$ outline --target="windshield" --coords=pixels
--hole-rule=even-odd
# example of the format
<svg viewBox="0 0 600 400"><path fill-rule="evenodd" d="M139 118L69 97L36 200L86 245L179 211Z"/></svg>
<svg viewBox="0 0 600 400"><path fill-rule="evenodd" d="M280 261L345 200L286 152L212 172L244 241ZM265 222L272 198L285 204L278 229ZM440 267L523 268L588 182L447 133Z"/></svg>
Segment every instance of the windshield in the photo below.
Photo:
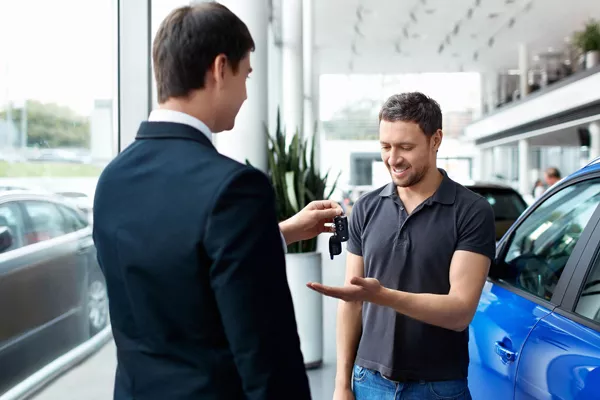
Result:
<svg viewBox="0 0 600 400"><path fill-rule="evenodd" d="M517 219L526 209L526 204L520 195L512 189L478 187L469 187L469 189L484 197L492 207L494 212L496 221L504 221L508 220L513 221Z"/></svg>

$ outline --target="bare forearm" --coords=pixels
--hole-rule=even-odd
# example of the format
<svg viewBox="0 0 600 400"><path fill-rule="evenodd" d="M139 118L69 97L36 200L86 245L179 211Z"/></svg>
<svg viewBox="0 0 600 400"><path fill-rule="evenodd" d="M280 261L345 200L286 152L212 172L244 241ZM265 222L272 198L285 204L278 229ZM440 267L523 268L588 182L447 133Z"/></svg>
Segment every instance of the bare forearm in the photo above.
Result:
<svg viewBox="0 0 600 400"><path fill-rule="evenodd" d="M337 349L337 369L335 383L337 387L350 387L352 371L362 330L362 302L345 302L341 301L338 306L336 335Z"/></svg>
<svg viewBox="0 0 600 400"><path fill-rule="evenodd" d="M380 298L377 303L384 306L391 307L399 313L428 324L456 331L462 331L467 328L471 321L473 316L474 308L457 296L445 295L439 295L423 293L411 293L388 289L383 289Z"/></svg>

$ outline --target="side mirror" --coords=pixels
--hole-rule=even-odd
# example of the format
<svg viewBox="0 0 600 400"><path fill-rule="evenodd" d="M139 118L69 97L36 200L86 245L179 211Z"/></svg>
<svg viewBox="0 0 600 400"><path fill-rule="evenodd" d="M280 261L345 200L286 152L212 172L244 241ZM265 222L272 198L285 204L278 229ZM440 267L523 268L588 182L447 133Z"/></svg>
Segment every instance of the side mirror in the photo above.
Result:
<svg viewBox="0 0 600 400"><path fill-rule="evenodd" d="M9 249L13 244L13 237L11 232L9 228L5 226L1 226L3 227L0 227L0 253L2 253Z"/></svg>

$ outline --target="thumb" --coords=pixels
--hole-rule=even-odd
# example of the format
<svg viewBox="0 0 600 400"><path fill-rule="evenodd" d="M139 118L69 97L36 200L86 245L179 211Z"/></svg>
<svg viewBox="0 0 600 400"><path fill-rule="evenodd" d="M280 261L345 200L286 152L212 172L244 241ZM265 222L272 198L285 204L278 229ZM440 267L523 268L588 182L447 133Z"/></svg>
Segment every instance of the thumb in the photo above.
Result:
<svg viewBox="0 0 600 400"><path fill-rule="evenodd" d="M352 277L350 281L351 284L363 287L367 286L366 285L366 279L361 277Z"/></svg>

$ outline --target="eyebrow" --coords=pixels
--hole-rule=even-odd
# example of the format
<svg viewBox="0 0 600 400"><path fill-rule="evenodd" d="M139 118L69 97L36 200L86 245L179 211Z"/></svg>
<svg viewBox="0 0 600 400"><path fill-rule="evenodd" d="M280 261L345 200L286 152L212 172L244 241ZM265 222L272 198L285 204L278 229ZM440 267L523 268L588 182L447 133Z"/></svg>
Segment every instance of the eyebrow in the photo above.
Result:
<svg viewBox="0 0 600 400"><path fill-rule="evenodd" d="M416 143L408 142L402 142L398 143L394 143L395 145L400 146L414 146L415 144ZM389 142L381 141L380 140L380 144L384 144L388 145L390 144Z"/></svg>

